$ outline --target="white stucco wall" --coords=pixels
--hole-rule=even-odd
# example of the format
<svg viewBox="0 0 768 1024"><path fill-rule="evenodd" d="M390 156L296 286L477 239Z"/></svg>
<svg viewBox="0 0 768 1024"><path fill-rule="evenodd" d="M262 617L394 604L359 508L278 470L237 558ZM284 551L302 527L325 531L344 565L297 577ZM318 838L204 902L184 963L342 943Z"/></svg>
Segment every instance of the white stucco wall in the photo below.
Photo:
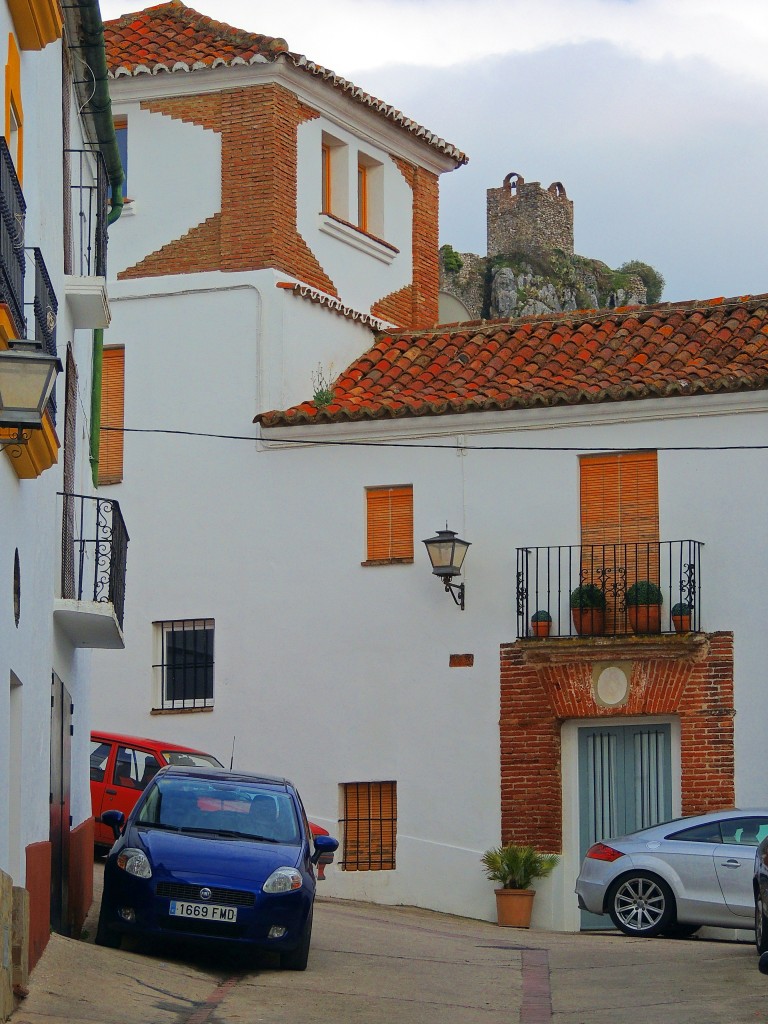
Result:
<svg viewBox="0 0 768 1024"><path fill-rule="evenodd" d="M0 506L3 510L0 540L0 797L0 868L9 872L18 886L26 884L25 847L49 840L51 680L54 671L66 685L74 704L70 808L74 828L91 816L88 765L90 651L78 651L54 625L53 608L60 589L61 504L57 494L63 487L62 460L34 479L19 480L12 468L9 453L0 453ZM65 363L67 343L71 341L80 376L76 432L75 487L79 494L92 491L88 458L92 339L89 331L75 330L66 295L63 262L63 196L61 100L61 42L55 42L38 51L21 51L21 92L24 142L22 187L27 206L23 243L40 248L58 301L57 336L59 356ZM65 387L63 373L57 381L57 432L63 444ZM16 626L13 601L14 557L18 551L20 570L20 617ZM85 148L76 106L71 117L71 148ZM12 25L5 5L0 5L0 38L7 41ZM26 264L27 302L34 297L34 264L29 253ZM31 306L27 310L29 336L35 336ZM0 75L5 71L5 57L0 62Z"/></svg>
<svg viewBox="0 0 768 1024"><path fill-rule="evenodd" d="M221 137L217 132L161 114L142 109L139 103L114 103L113 110L115 117L127 117L128 163L127 196L130 200L119 223L111 232L108 270L113 276L186 233L221 210Z"/></svg>
<svg viewBox="0 0 768 1024"><path fill-rule="evenodd" d="M412 277L412 191L388 153L324 118L317 118L300 124L298 131L297 228L325 271L335 283L341 300L356 309L367 310L379 299L410 284ZM347 231L343 240L324 231L328 219L321 214L322 205L321 184L322 180L321 155L323 133L329 133L338 141L340 158L347 164L348 197L338 211L338 216L354 224L357 220L357 163L359 154L380 164L382 221L379 231L370 230L399 251L394 256L382 247L372 247L377 254L359 246L355 231Z"/></svg>

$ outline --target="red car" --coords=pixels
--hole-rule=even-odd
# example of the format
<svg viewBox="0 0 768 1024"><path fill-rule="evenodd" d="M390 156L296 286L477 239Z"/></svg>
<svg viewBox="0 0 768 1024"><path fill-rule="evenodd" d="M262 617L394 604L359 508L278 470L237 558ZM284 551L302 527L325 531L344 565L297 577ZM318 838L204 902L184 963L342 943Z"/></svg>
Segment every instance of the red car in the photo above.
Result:
<svg viewBox="0 0 768 1024"><path fill-rule="evenodd" d="M115 840L112 829L100 823L99 818L104 811L111 809L122 810L127 817L147 784L160 767L169 764L206 767L223 767L213 755L196 749L152 739L93 731L91 737L90 770L92 809L95 820L95 846L102 848L110 848Z"/></svg>
<svg viewBox="0 0 768 1024"><path fill-rule="evenodd" d="M114 839L113 830L99 821L101 814L108 809L122 810L127 818L145 787L160 767L168 764L192 767L223 767L216 757L205 752L177 744L147 738L93 731L91 735L90 776L92 810L95 820L94 846L104 852L112 846ZM323 854L317 866L317 879L323 881L325 864L333 862L333 854ZM328 831L310 821L309 825L313 835L328 835Z"/></svg>

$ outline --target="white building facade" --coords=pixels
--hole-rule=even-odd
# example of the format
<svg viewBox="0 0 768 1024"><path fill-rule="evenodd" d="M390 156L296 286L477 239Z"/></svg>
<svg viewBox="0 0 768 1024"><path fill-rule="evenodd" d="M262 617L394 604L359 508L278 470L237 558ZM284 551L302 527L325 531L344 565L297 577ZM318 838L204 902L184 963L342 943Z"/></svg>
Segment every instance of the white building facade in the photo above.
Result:
<svg viewBox="0 0 768 1024"><path fill-rule="evenodd" d="M77 935L91 903L93 827L87 770L90 721L90 660L93 647L123 645L120 624L122 589L116 606L114 583L125 567L124 558L93 575L99 541L110 551L119 509L96 500L90 465L94 350L110 320L106 288L107 191L111 182L119 211L120 160L110 116L94 115L89 99L108 100L106 90L80 89L81 68L104 66L104 46L84 38L102 25L97 2L61 6L53 1L0 5L0 37L5 41L0 70L4 75L5 128L0 149L0 281L0 361L10 366L25 339L36 345L39 357L58 361L58 377L37 425L21 430L6 407L9 400L3 376L3 428L0 432L0 559L5 581L0 594L0 911L5 955L0 976L0 1020L10 1013L12 986L24 987L28 971L38 960L52 930Z"/></svg>

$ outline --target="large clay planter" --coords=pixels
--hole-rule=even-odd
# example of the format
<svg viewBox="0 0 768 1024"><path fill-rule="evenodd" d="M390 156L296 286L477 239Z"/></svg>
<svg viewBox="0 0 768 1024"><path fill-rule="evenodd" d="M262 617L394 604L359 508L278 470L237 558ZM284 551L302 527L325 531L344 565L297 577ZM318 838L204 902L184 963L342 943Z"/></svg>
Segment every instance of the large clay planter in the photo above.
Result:
<svg viewBox="0 0 768 1024"><path fill-rule="evenodd" d="M497 922L499 926L525 928L530 927L533 901L535 894L535 890L519 890L502 888L495 890L497 909Z"/></svg>
<svg viewBox="0 0 768 1024"><path fill-rule="evenodd" d="M605 609L591 608L587 607L585 608L572 608L572 614L573 622L577 633L582 636L601 635L604 633L605 623Z"/></svg>
<svg viewBox="0 0 768 1024"><path fill-rule="evenodd" d="M627 616L633 631L638 634L647 634L660 633L661 629L661 605L629 605L627 608Z"/></svg>

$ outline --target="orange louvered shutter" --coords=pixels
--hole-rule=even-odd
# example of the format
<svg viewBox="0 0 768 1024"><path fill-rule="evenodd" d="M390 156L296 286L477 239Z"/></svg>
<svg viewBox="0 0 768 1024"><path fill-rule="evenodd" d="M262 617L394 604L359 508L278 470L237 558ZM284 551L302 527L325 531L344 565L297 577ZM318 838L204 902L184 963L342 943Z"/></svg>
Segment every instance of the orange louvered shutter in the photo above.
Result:
<svg viewBox="0 0 768 1024"><path fill-rule="evenodd" d="M99 484L107 484L121 482L123 475L123 434L122 429L124 425L124 347L104 348L102 370L101 429L99 445ZM106 427L119 429L102 429Z"/></svg>
<svg viewBox="0 0 768 1024"><path fill-rule="evenodd" d="M397 810L396 781L383 782L349 783L344 785L344 845L343 868L347 870L379 870L394 869L397 825Z"/></svg>
<svg viewBox="0 0 768 1024"><path fill-rule="evenodd" d="M413 559L413 490L411 485L395 487L373 488L366 490L367 512L367 561L385 561L395 559Z"/></svg>
<svg viewBox="0 0 768 1024"><path fill-rule="evenodd" d="M604 587L608 601L608 617L618 613L616 597L623 599L624 589L639 579L648 579L659 584L659 530L657 453L650 451L580 457L581 542L582 546L581 568L582 578L585 582L593 581Z"/></svg>

